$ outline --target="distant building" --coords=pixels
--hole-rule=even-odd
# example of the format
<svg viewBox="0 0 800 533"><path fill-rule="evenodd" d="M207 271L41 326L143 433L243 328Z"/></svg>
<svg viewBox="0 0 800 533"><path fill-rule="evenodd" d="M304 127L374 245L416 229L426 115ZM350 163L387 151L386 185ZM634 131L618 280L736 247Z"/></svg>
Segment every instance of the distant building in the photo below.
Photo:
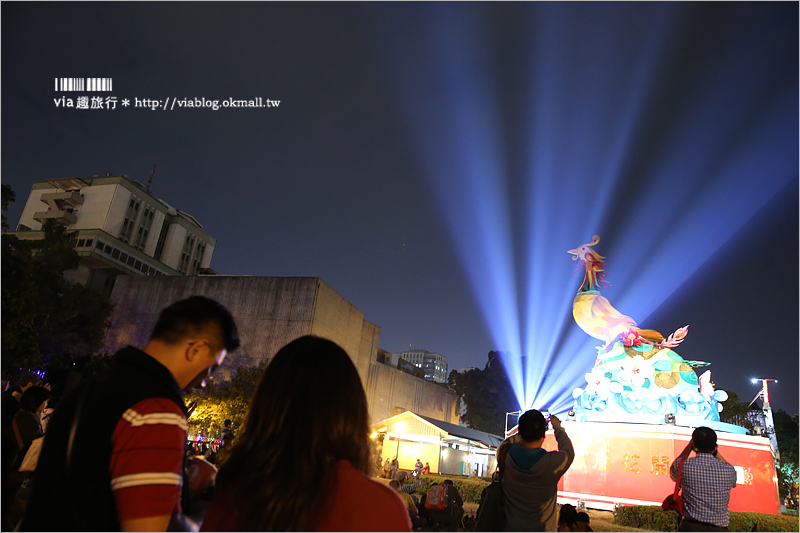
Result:
<svg viewBox="0 0 800 533"><path fill-rule="evenodd" d="M448 369L446 357L438 353L418 349L405 352L392 354L394 359L401 358L406 361L423 370L425 379L431 380L440 383L446 383L448 376L447 369Z"/></svg>
<svg viewBox="0 0 800 533"><path fill-rule="evenodd" d="M421 379L426 379L425 373L423 369L407 361L402 358L398 358L396 365L396 368L401 371L412 375Z"/></svg>
<svg viewBox="0 0 800 533"><path fill-rule="evenodd" d="M383 348L378 348L377 355L377 362L383 364L387 365L392 366L392 354L386 350L382 349Z"/></svg>
<svg viewBox="0 0 800 533"><path fill-rule="evenodd" d="M76 250L82 259L78 269L67 274L66 278L95 289L111 293L116 275L196 275L208 270L216 241L203 230L203 226L191 215L176 209L150 194L142 184L124 175L107 175L102 177L53 179L34 182L14 235L21 239L39 239L43 237L42 226L46 220L53 220L65 226L71 232Z"/></svg>
<svg viewBox="0 0 800 533"><path fill-rule="evenodd" d="M238 365L253 366L271 358L282 346L303 335L315 335L335 341L349 354L359 373L367 396L368 408L372 422L382 420L407 411L454 424L458 422L459 397L453 391L405 372L386 364L387 352L378 348L380 328L364 319L364 314L319 278L238 276L189 276L171 277L119 276L111 296L114 306L110 327L106 334L105 347L110 353L126 345L141 346L145 344L161 310L173 302L195 294L201 294L217 300L230 310L237 323L241 344L240 348L230 355L214 377L222 382L231 380Z"/></svg>

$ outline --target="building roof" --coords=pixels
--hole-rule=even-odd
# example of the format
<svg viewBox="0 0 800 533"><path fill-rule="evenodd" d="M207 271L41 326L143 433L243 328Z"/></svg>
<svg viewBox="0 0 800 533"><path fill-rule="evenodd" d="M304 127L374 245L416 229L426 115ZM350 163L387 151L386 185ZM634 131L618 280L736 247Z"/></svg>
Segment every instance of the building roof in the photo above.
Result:
<svg viewBox="0 0 800 533"><path fill-rule="evenodd" d="M408 419L416 419L420 424L424 424L427 428L426 430L419 430L414 433L424 433L430 435L435 434L442 439L452 438L469 440L490 449L496 449L505 438L495 435L424 416L408 411L399 414L372 425L375 430L389 429L391 425L401 420Z"/></svg>
<svg viewBox="0 0 800 533"><path fill-rule="evenodd" d="M424 420L436 426L451 435L461 437L466 439L480 442L491 448L497 448L503 442L504 437L496 435L442 421L437 420L421 415L416 415Z"/></svg>

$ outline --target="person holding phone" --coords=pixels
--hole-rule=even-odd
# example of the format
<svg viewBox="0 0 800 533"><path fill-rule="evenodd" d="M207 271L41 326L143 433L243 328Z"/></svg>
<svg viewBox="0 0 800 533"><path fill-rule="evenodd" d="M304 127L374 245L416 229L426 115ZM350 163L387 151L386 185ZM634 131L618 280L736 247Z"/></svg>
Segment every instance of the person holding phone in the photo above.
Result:
<svg viewBox="0 0 800 533"><path fill-rule="evenodd" d="M671 465L670 476L675 482L680 464L684 463L680 482L683 492L684 512L677 531L728 531L729 519L728 507L731 489L736 486L737 473L734 467L727 462L717 448L717 435L713 429L706 427L698 427L694 431L690 440L682 452ZM695 456L690 458L691 451L695 451Z"/></svg>
<svg viewBox="0 0 800 533"><path fill-rule="evenodd" d="M498 461L502 474L501 484L505 501L505 531L557 531L558 515L556 509L557 483L573 462L575 454L572 443L555 415L550 415L550 419L558 446L558 451L548 451L542 448L548 423L543 413L537 410L529 410L519 418L518 431L518 439L507 447L508 451L503 460L503 465Z"/></svg>

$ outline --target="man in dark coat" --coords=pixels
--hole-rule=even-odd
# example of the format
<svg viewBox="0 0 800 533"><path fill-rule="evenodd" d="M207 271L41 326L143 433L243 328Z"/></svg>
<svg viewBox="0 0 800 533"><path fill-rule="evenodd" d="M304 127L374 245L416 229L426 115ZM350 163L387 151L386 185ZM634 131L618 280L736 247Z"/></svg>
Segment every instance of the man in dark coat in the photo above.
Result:
<svg viewBox="0 0 800 533"><path fill-rule="evenodd" d="M116 353L110 370L105 376L82 385L65 398L53 416L33 480L33 491L20 528L24 531L156 531L193 527L184 519L181 506L187 429L186 409L181 391L201 385L239 343L236 326L230 312L216 301L200 296L194 296L163 309L148 343L142 350L129 346Z"/></svg>

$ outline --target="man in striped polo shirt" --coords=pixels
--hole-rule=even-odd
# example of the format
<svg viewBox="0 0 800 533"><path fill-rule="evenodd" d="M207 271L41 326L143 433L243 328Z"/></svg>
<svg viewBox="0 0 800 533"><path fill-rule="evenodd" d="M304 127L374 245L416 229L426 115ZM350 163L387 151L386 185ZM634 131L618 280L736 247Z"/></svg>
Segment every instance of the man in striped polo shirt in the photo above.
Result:
<svg viewBox="0 0 800 533"><path fill-rule="evenodd" d="M81 386L66 397L53 416L34 477L34 485L21 530L36 531L164 531L181 527L191 531L193 524L183 518L181 504L187 425L182 390L204 385L204 381L239 344L237 329L230 312L216 301L200 296L194 296L163 309L148 343L142 350L129 346L114 354L111 370L105 375Z"/></svg>

